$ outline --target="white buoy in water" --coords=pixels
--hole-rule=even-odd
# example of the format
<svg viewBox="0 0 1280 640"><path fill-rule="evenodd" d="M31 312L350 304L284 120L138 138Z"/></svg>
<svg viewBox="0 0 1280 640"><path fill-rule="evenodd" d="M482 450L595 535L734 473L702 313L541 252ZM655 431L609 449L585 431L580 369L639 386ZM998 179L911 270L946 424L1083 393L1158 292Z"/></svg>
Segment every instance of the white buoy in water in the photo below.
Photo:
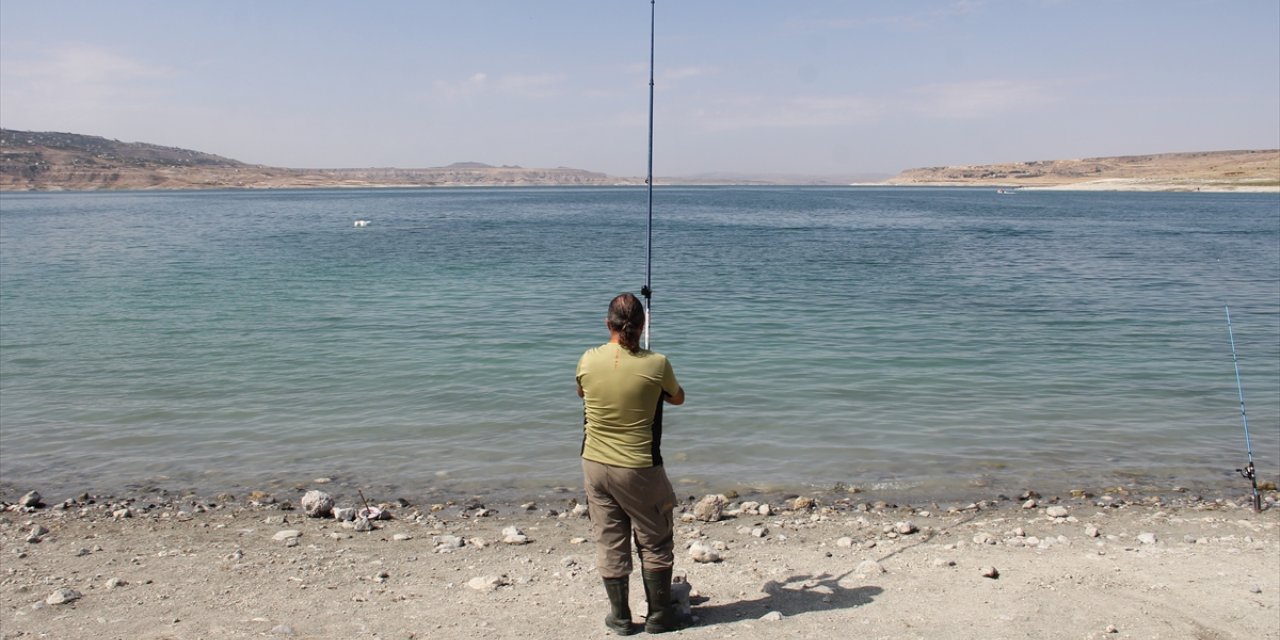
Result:
<svg viewBox="0 0 1280 640"><path fill-rule="evenodd" d="M354 220L354 227L367 227L370 221L361 219L362 220Z"/></svg>

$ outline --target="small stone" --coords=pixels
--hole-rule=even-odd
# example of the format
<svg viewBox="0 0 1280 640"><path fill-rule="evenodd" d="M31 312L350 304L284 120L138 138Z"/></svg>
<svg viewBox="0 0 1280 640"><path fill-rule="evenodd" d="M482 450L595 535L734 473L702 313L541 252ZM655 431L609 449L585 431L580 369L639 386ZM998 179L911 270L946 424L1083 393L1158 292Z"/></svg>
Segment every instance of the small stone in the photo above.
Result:
<svg viewBox="0 0 1280 640"><path fill-rule="evenodd" d="M481 592L495 591L498 587L510 584L505 576L479 576L468 581L467 586Z"/></svg>
<svg viewBox="0 0 1280 640"><path fill-rule="evenodd" d="M39 492L33 490L23 495L18 501L18 505L22 507L38 508L43 506L42 496Z"/></svg>
<svg viewBox="0 0 1280 640"><path fill-rule="evenodd" d="M816 503L814 499L809 497L798 497L793 500L791 507L793 511L798 511L813 509Z"/></svg>
<svg viewBox="0 0 1280 640"><path fill-rule="evenodd" d="M1149 532L1145 532L1138 535L1137 538L1140 543L1147 545L1152 545L1157 544L1158 540L1155 534Z"/></svg>
<svg viewBox="0 0 1280 640"><path fill-rule="evenodd" d="M447 553L465 547L466 541L461 537L450 535L442 535L435 538L435 546L434 551L438 553Z"/></svg>
<svg viewBox="0 0 1280 640"><path fill-rule="evenodd" d="M1085 529L1085 533L1086 537L1092 538L1096 538L1100 536L1100 531L1098 527L1094 525L1088 525Z"/></svg>
<svg viewBox="0 0 1280 640"><path fill-rule="evenodd" d="M1035 499L1027 499L1022 505L1022 509L1034 509L1039 505Z"/></svg>
<svg viewBox="0 0 1280 640"><path fill-rule="evenodd" d="M691 559L699 563L711 563L720 562L722 558L719 552L715 549L700 541L695 541L689 548L688 552Z"/></svg>
<svg viewBox="0 0 1280 640"><path fill-rule="evenodd" d="M763 538L768 535L768 531L767 527L761 526L751 528L750 535L757 538Z"/></svg>
<svg viewBox="0 0 1280 640"><path fill-rule="evenodd" d="M724 509L727 501L724 495L717 494L708 494L693 507L693 515L698 520L706 522L714 522L718 521L722 518Z"/></svg>
<svg viewBox="0 0 1280 640"><path fill-rule="evenodd" d="M301 500L301 505L304 512L308 517L318 518L331 516L335 503L333 499L328 493L317 490L312 490L305 493Z"/></svg>
<svg viewBox="0 0 1280 640"><path fill-rule="evenodd" d="M411 535L403 533L398 533L393 535L392 539L395 541L407 541L413 539Z"/></svg>
<svg viewBox="0 0 1280 640"><path fill-rule="evenodd" d="M1114 625L1106 625L1105 632L1109 634L1115 634L1119 632L1118 628Z"/></svg>
<svg viewBox="0 0 1280 640"><path fill-rule="evenodd" d="M357 517L354 521L354 530L360 532L368 532L374 530L374 527L369 518L365 517Z"/></svg>
<svg viewBox="0 0 1280 640"><path fill-rule="evenodd" d="M951 567L956 565L956 561L949 559L944 559L940 558L933 561L933 565L936 567Z"/></svg>
<svg viewBox="0 0 1280 640"><path fill-rule="evenodd" d="M773 622L785 619L782 613L778 611L770 611L770 612L761 617L760 620Z"/></svg>
<svg viewBox="0 0 1280 640"><path fill-rule="evenodd" d="M1254 585L1256 586L1254 586L1250 588L1250 592L1254 594L1261 594L1262 590L1260 586L1259 586Z"/></svg>
<svg viewBox="0 0 1280 640"><path fill-rule="evenodd" d="M876 575L885 573L885 570L879 562L872 560L865 560L859 564L855 570L856 574L865 576Z"/></svg>
<svg viewBox="0 0 1280 640"><path fill-rule="evenodd" d="M36 525L29 533L25 540L29 543L35 544L40 542L44 537L50 533L48 529L41 525Z"/></svg>
<svg viewBox="0 0 1280 640"><path fill-rule="evenodd" d="M350 522L355 520L357 510L353 507L347 507L345 508L333 508L331 514L334 519L340 521Z"/></svg>
<svg viewBox="0 0 1280 640"><path fill-rule="evenodd" d="M45 602L50 605L57 605L68 604L81 598L82 594L76 590L64 587L56 590L45 599Z"/></svg>
<svg viewBox="0 0 1280 640"><path fill-rule="evenodd" d="M282 530L274 534L272 539L275 541L284 541L301 537L302 535L301 531L293 529L286 530Z"/></svg>
<svg viewBox="0 0 1280 640"><path fill-rule="evenodd" d="M851 548L853 545L853 538L846 536L840 538L836 540L836 546L842 548Z"/></svg>
<svg viewBox="0 0 1280 640"><path fill-rule="evenodd" d="M992 545L996 544L995 538L989 534L984 532L981 532L973 536L973 544L983 544Z"/></svg>
<svg viewBox="0 0 1280 640"><path fill-rule="evenodd" d="M905 535L913 534L919 531L918 527L911 521L902 521L904 522L899 522L894 525L894 531L899 534Z"/></svg>
<svg viewBox="0 0 1280 640"><path fill-rule="evenodd" d="M516 534L514 535L508 535L504 536L503 541L504 544L513 545L521 545L528 544L529 540L527 536L523 534Z"/></svg>
<svg viewBox="0 0 1280 640"><path fill-rule="evenodd" d="M1045 512L1047 516L1057 519L1060 518L1065 518L1070 514L1066 508L1059 505L1048 507Z"/></svg>
<svg viewBox="0 0 1280 640"><path fill-rule="evenodd" d="M127 585L127 581L124 580L118 577L113 577L106 582L106 587L110 589L118 588Z"/></svg>
<svg viewBox="0 0 1280 640"><path fill-rule="evenodd" d="M290 626L283 624L274 627L270 630L270 634L272 635L293 636L295 632Z"/></svg>
<svg viewBox="0 0 1280 640"><path fill-rule="evenodd" d="M573 517L587 517L589 509L586 504L576 504L570 512Z"/></svg>
<svg viewBox="0 0 1280 640"><path fill-rule="evenodd" d="M992 566L988 566L980 568L980 574L984 577L992 579L998 579L1000 574L996 568Z"/></svg>
<svg viewBox="0 0 1280 640"><path fill-rule="evenodd" d="M773 512L773 508L767 503L759 506L757 510L758 515L765 516L769 516Z"/></svg>

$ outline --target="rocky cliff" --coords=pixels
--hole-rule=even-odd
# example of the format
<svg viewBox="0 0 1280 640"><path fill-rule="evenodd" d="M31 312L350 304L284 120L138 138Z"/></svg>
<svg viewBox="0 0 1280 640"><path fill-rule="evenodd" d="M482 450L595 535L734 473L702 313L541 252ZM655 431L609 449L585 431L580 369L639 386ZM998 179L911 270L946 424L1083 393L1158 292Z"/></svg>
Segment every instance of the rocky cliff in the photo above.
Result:
<svg viewBox="0 0 1280 640"><path fill-rule="evenodd" d="M629 182L600 173L568 168L532 169L509 166L498 167L472 162L422 169L336 169L302 170L253 165L196 151L68 133L0 130L0 191L51 190L254 188L359 187L382 186L444 186L605 185Z"/></svg>

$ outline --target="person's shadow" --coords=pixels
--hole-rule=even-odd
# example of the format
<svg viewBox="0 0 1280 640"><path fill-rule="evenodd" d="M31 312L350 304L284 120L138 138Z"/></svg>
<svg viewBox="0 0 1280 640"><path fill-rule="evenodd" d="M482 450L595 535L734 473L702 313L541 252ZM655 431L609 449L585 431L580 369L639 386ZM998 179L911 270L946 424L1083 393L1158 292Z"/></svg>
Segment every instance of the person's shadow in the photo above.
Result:
<svg viewBox="0 0 1280 640"><path fill-rule="evenodd" d="M861 606L871 603L874 597L884 592L881 587L868 585L851 588L841 586L839 581L850 575L851 571L837 577L827 573L816 575L793 575L781 581L773 580L766 582L762 589L764 597L708 606L702 605L709 600L704 597L694 598L693 615L698 618L697 627L736 621L758 619L771 612L777 612L787 617L809 612L824 611Z"/></svg>

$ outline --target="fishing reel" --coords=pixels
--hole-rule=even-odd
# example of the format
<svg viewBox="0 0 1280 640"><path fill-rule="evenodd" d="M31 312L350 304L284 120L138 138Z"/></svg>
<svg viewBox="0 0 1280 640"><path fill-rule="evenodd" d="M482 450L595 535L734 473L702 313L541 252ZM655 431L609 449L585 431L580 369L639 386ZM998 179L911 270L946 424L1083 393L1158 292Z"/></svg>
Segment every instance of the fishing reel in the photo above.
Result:
<svg viewBox="0 0 1280 640"><path fill-rule="evenodd" d="M1244 478L1254 482L1256 487L1256 476L1254 464L1250 462L1242 469L1236 469L1237 472Z"/></svg>

